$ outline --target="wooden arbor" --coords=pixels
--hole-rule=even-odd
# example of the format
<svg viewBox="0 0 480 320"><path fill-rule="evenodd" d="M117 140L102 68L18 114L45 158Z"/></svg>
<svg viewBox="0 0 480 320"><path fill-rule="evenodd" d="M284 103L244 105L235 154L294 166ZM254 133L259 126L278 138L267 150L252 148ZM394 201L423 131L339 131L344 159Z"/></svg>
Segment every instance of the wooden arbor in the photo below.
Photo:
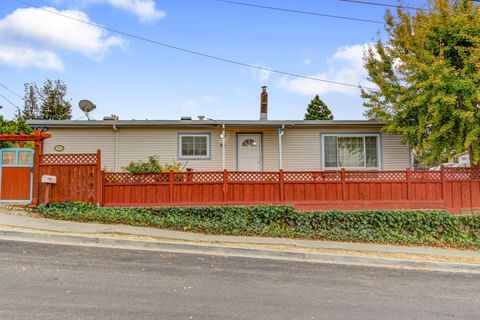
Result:
<svg viewBox="0 0 480 320"><path fill-rule="evenodd" d="M26 134L22 132L19 134L0 134L0 142L19 142L20 146L23 146L25 142L34 142L34 150L33 173L33 185L32 200L32 204L38 204L39 178L39 163L40 155L43 149L43 140L51 137L51 134L37 130L29 134Z"/></svg>

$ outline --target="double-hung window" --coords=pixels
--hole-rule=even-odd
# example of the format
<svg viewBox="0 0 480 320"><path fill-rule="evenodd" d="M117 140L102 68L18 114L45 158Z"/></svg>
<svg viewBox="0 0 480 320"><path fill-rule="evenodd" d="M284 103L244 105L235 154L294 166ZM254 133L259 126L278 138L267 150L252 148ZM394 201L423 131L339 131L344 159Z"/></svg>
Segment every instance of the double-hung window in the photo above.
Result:
<svg viewBox="0 0 480 320"><path fill-rule="evenodd" d="M322 135L323 155L323 168L328 169L337 169L341 168L352 169L380 169L379 134L351 135L341 134L339 135L331 134L326 135Z"/></svg>
<svg viewBox="0 0 480 320"><path fill-rule="evenodd" d="M184 159L208 159L210 156L210 134L179 134L179 158Z"/></svg>

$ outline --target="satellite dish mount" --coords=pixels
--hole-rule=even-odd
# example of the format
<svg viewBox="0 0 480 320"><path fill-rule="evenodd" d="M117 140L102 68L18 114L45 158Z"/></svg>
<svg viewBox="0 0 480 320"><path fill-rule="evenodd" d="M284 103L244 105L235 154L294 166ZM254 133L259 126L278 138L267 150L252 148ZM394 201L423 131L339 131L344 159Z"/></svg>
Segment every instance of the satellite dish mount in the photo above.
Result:
<svg viewBox="0 0 480 320"><path fill-rule="evenodd" d="M90 115L89 115L96 107L97 106L90 101L88 100L80 100L79 103L79 107L85 114L88 120L91 120Z"/></svg>

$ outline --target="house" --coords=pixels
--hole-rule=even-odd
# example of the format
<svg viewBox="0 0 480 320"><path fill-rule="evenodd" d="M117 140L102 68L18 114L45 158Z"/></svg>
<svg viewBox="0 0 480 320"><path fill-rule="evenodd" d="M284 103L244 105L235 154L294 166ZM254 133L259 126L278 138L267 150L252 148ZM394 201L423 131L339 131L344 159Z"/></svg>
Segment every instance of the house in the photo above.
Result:
<svg viewBox="0 0 480 320"><path fill-rule="evenodd" d="M342 168L356 170L403 170L411 166L410 151L407 145L401 143L401 136L387 134L380 131L385 123L368 120L333 120L329 121L279 120L268 120L268 95L264 86L260 97L260 120L205 120L202 116L197 120L184 117L180 120L119 120L115 119L79 121L47 120L33 120L28 122L32 127L43 129L52 134L51 138L44 141L43 153L77 153L94 152L99 148L102 152L102 168L111 171L120 171L132 161L145 160L151 155L157 155L162 163L182 162L195 171L237 170L242 171L275 171L280 169L296 171L312 171L336 169Z"/></svg>

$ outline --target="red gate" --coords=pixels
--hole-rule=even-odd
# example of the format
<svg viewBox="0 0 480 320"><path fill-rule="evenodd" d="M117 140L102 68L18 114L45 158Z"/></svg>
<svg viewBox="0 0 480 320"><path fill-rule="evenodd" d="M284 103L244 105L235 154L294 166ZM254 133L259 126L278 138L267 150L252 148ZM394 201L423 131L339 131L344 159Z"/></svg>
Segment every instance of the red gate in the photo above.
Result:
<svg viewBox="0 0 480 320"><path fill-rule="evenodd" d="M33 158L34 153L32 149L19 148L0 149L0 177L1 181L0 190L0 202L31 202L32 198Z"/></svg>

